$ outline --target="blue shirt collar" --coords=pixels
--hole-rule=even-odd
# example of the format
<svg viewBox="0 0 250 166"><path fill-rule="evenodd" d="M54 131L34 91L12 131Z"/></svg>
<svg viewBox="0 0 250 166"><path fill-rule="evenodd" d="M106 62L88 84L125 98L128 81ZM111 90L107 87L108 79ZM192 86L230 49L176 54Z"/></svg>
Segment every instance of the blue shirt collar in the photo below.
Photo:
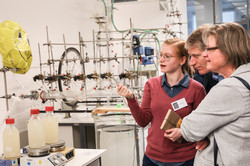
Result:
<svg viewBox="0 0 250 166"><path fill-rule="evenodd" d="M183 79L176 85L173 86L182 86L186 88L190 87L189 86L190 80L190 76L185 72ZM165 84L170 87L171 87L167 81L166 74L165 72L162 77L162 81L161 86L163 86Z"/></svg>
<svg viewBox="0 0 250 166"><path fill-rule="evenodd" d="M219 82L220 81L225 78L221 75L217 73L212 73L212 79L213 79Z"/></svg>

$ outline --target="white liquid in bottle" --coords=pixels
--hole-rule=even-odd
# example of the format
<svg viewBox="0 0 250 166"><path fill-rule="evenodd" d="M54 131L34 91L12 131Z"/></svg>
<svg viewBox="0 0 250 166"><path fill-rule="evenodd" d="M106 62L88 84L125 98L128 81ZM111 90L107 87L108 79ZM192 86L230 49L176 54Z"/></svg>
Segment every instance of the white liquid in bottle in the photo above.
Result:
<svg viewBox="0 0 250 166"><path fill-rule="evenodd" d="M58 124L58 120L55 116L53 112L54 110L53 106L50 107L48 106L45 108L46 114L44 118L45 137L46 143L47 144L55 143L59 141L59 137Z"/></svg>
<svg viewBox="0 0 250 166"><path fill-rule="evenodd" d="M45 141L44 126L43 122L39 117L39 109L31 109L31 117L28 123L28 139L30 148L41 148L45 146Z"/></svg>
<svg viewBox="0 0 250 166"><path fill-rule="evenodd" d="M6 159L10 159L19 158L20 156L20 137L19 132L15 126L14 125L14 119L12 118L8 118L10 119L6 119L6 127L3 132L3 142L4 158Z"/></svg>

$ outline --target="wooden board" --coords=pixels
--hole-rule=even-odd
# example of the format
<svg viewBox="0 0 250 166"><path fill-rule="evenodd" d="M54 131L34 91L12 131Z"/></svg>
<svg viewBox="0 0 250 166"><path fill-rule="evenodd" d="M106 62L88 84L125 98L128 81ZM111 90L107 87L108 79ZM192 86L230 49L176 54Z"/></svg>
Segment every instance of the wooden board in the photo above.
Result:
<svg viewBox="0 0 250 166"><path fill-rule="evenodd" d="M114 107L99 107L95 109L92 111L92 114L104 114L108 112L130 112L130 109L127 107L120 107L122 108Z"/></svg>

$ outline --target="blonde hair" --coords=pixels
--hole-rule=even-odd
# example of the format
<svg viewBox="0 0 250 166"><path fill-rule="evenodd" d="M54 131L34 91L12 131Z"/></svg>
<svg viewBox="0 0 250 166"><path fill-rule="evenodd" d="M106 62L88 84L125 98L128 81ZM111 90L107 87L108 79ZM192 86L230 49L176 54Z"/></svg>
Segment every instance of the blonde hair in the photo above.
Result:
<svg viewBox="0 0 250 166"><path fill-rule="evenodd" d="M186 57L186 61L185 62L182 66L182 69L183 73L186 72L188 73L191 78L192 78L193 74L192 70L188 62L188 59L189 55L186 49L185 48L185 44L184 40L177 38L170 38L172 39L168 39L164 41L164 44L171 45L175 46L175 49L176 53L180 59L181 58Z"/></svg>
<svg viewBox="0 0 250 166"><path fill-rule="evenodd" d="M212 35L216 38L216 43L220 50L227 58L227 62L237 68L241 65L245 64L250 62L250 37L248 33L245 28L243 28L240 24L236 23L224 23L226 24L215 25L209 28L208 28L206 32L204 32L203 37L205 43L209 42L207 41L209 36Z"/></svg>

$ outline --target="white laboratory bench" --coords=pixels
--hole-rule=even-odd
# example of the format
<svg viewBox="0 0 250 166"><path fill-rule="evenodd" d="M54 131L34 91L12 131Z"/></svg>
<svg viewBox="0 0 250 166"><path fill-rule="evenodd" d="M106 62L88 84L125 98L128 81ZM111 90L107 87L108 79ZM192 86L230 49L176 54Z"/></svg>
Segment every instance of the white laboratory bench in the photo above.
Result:
<svg viewBox="0 0 250 166"><path fill-rule="evenodd" d="M53 153L50 153L50 154L46 156L36 157L30 157L26 154L21 154L20 162L20 166L45 166L59 165L66 164L64 165L67 166L101 166L101 158L103 154L106 150L104 149L77 149L76 147L75 152L75 156L69 161L65 164L64 161L60 156L64 155L62 154L57 154L57 152ZM53 160L53 164L52 162Z"/></svg>
<svg viewBox="0 0 250 166"><path fill-rule="evenodd" d="M97 165L101 166L101 158L102 154L107 150L101 149L75 149L75 155L73 159L66 163L66 166L99 166Z"/></svg>

